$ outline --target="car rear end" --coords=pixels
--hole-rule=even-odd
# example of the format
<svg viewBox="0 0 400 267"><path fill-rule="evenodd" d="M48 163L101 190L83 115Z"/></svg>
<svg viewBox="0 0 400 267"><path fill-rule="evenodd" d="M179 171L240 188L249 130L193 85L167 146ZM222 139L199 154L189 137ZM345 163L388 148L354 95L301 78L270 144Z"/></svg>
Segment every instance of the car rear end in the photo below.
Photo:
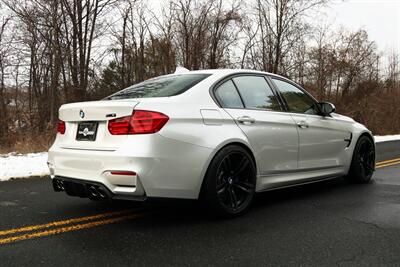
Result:
<svg viewBox="0 0 400 267"><path fill-rule="evenodd" d="M203 166L210 154L210 149L163 136L163 131L168 129L168 124L180 119L174 117L177 103L174 97L165 97L133 98L129 93L127 97L117 97L99 101L75 103L63 105L59 111L59 121L57 137L49 152L48 163L55 191L64 191L71 196L88 197L95 200L109 198L140 200L144 200L148 197L161 197L196 198L201 184L201 178ZM172 86L179 87L193 87L184 83ZM196 84L208 76L196 80Z"/></svg>

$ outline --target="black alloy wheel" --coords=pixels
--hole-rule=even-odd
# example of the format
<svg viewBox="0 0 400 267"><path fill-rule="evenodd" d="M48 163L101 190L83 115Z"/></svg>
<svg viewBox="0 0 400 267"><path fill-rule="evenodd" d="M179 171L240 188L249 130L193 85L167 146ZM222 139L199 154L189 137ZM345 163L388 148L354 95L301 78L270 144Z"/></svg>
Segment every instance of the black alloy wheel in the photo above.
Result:
<svg viewBox="0 0 400 267"><path fill-rule="evenodd" d="M375 147L371 139L366 136L361 136L357 143L353 153L353 157L349 173L346 178L353 182L362 183L366 183L370 181L372 177L373 173L375 169Z"/></svg>
<svg viewBox="0 0 400 267"><path fill-rule="evenodd" d="M363 176L371 176L374 170L375 159L375 155L372 143L370 142L364 142L360 145L360 149L358 157L358 162L360 169L360 170L363 174Z"/></svg>
<svg viewBox="0 0 400 267"><path fill-rule="evenodd" d="M224 148L216 155L211 163L206 177L205 186L205 198L210 207L220 215L227 217L237 216L243 214L249 207L255 194L256 176L255 166L252 158L246 150L239 146L228 146Z"/></svg>

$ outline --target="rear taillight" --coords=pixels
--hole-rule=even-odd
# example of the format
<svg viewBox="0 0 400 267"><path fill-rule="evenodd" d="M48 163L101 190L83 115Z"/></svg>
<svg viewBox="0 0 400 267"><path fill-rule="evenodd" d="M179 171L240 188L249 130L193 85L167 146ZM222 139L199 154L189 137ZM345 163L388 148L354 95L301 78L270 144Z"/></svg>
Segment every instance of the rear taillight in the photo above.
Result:
<svg viewBox="0 0 400 267"><path fill-rule="evenodd" d="M63 134L64 134L66 129L66 125L65 122L60 120L59 122L58 120L57 131L58 133Z"/></svg>
<svg viewBox="0 0 400 267"><path fill-rule="evenodd" d="M168 116L165 115L161 113L148 111L136 110L138 111L134 111L131 117L131 129L130 133L135 134L140 134L153 133L157 132L166 124L169 119Z"/></svg>
<svg viewBox="0 0 400 267"><path fill-rule="evenodd" d="M109 132L113 135L141 134L148 134L157 132L166 124L170 117L158 112L139 110L134 110L131 116L128 116L111 120L110 120L108 124L108 128Z"/></svg>
<svg viewBox="0 0 400 267"><path fill-rule="evenodd" d="M129 133L130 125L130 120L131 116L126 116L128 117L124 117L111 120L108 123L108 128L109 132L113 135L125 135Z"/></svg>

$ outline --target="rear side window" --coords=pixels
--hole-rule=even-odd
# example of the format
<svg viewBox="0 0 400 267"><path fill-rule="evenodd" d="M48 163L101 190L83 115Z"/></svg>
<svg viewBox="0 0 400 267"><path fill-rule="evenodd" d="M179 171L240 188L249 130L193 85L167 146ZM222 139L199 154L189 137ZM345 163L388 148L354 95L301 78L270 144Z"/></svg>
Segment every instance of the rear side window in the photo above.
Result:
<svg viewBox="0 0 400 267"><path fill-rule="evenodd" d="M302 113L314 115L318 114L318 109L317 109L315 101L309 96L301 90L293 85L287 82L277 79L271 78L276 85L287 104L290 112L298 113Z"/></svg>
<svg viewBox="0 0 400 267"><path fill-rule="evenodd" d="M233 78L233 80L236 85L243 100L244 104L246 108L259 109L263 109L277 111L281 110L279 103L276 98L272 90L269 86L264 77L258 76L242 76L240 77Z"/></svg>
<svg viewBox="0 0 400 267"><path fill-rule="evenodd" d="M243 108L243 105L239 95L235 87L235 86L231 80L229 80L218 87L215 93L215 95L222 108Z"/></svg>
<svg viewBox="0 0 400 267"><path fill-rule="evenodd" d="M209 74L181 74L179 75L174 75L162 76L147 80L141 83L131 86L116 93L110 96L105 98L105 100L113 100L122 99L139 98L166 97L178 95L186 91L201 81L211 75Z"/></svg>

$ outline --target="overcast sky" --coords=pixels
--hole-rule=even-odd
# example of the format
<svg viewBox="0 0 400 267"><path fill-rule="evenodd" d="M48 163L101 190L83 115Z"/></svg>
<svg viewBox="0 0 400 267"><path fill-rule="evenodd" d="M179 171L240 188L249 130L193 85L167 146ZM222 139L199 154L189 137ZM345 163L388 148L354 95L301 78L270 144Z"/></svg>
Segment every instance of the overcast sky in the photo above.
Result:
<svg viewBox="0 0 400 267"><path fill-rule="evenodd" d="M324 8L314 23L324 23L339 28L342 26L347 29L355 31L361 28L366 30L371 40L375 41L380 51L388 52L389 50L394 49L400 54L400 0L331 0L327 8ZM147 0L156 9L160 7L164 0Z"/></svg>
<svg viewBox="0 0 400 267"><path fill-rule="evenodd" d="M327 14L328 16L328 20L332 20L335 26L341 27L340 25L352 30L356 30L362 28L366 30L371 40L374 40L377 44L379 50L384 51L395 49L400 53L400 0L348 0L342 1L338 0L334 0L329 6Z"/></svg>

